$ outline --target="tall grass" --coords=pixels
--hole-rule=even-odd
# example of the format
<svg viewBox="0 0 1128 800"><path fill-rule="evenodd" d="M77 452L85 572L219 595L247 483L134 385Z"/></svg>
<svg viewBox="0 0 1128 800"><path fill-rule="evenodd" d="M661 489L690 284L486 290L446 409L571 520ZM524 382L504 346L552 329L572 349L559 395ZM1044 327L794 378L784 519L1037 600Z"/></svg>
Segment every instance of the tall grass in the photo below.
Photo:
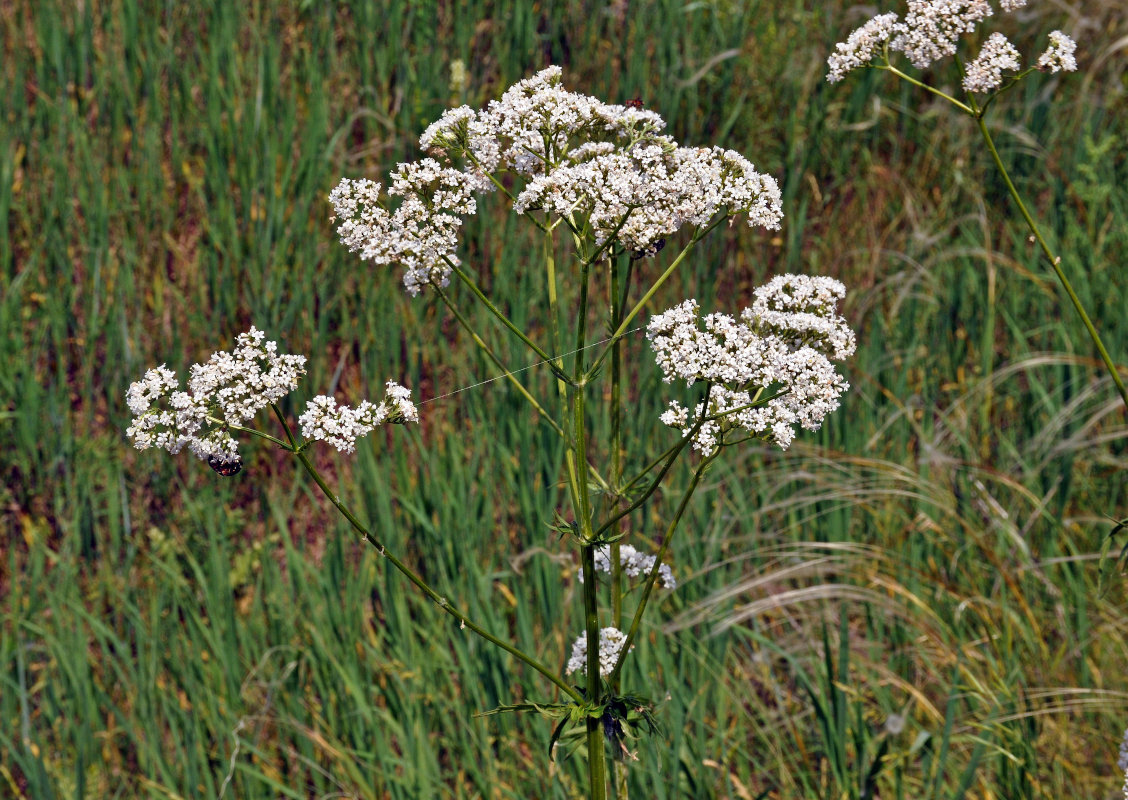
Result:
<svg viewBox="0 0 1128 800"><path fill-rule="evenodd" d="M0 508L0 794L16 797L573 797L583 784L572 763L547 761L549 722L474 713L545 692L541 684L451 624L351 540L328 506L276 453L250 450L246 471L226 482L194 462L128 451L123 390L148 364L198 361L252 323L311 358L308 384L355 397L395 375L428 400L495 374L436 303L405 298L395 275L364 268L335 244L325 196L341 174L375 176L416 149L416 135L452 101L477 105L541 65L560 62L570 85L611 100L638 97L665 115L679 141L733 147L782 180L787 218L778 238L739 232L707 243L668 291L732 311L766 275L786 270L836 275L853 290L846 310L861 336L846 407L816 437L784 454L754 451L711 472L674 559L682 587L657 609L625 680L661 700L662 735L640 743L631 788L640 797L855 797L882 743L882 797L1115 797L1115 751L1128 714L1128 631L1123 584L1096 556L1128 499L1125 414L1005 203L971 125L902 87L891 109L867 75L834 89L822 82L824 55L854 22L845 4L693 3L582 4L410 3L38 3L14 1L1 7L0 132ZM323 457L344 496L432 581L551 664L562 663L576 620L575 568L547 525L561 500L557 442L499 382L424 405L422 432L408 447L383 441L351 461ZM1120 361L1128 351L1123 253L1128 247L1123 46L1128 24L1117 3L1092 1L1068 9L1032 2L1017 39L1060 26L1084 32L1082 75L1029 81L995 116L1002 153L1060 249L1087 266L1076 288ZM467 259L519 324L543 324L519 226L486 212L467 227ZM635 342L635 436L660 411L660 380ZM659 501L630 524L645 539L672 509ZM465 61L470 85L452 91L449 65ZM501 333L474 319L506 353Z"/></svg>

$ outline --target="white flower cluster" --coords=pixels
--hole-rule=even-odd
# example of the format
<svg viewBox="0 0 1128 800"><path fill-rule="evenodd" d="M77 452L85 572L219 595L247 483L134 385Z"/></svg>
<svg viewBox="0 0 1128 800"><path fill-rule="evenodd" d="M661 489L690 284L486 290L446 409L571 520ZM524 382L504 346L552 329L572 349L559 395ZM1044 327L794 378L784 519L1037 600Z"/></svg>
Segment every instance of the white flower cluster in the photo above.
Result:
<svg viewBox="0 0 1128 800"><path fill-rule="evenodd" d="M458 170L445 167L428 157L419 162L400 165L392 175L392 185L387 194L401 197L402 201L393 213L381 206L381 184L372 181L344 179L330 194L329 199L342 222L338 229L340 240L353 252L359 252L361 259L382 265L397 263L405 267L404 284L410 294L415 295L432 281L443 286L447 285L452 267L460 263L455 253L462 217L476 213L476 201L472 191L484 188L480 183Z"/></svg>
<svg viewBox="0 0 1128 800"><path fill-rule="evenodd" d="M518 191L514 209L523 215L536 209L586 226L600 245L613 236L623 248L645 256L657 252L663 239L685 225L704 226L724 217L746 214L749 225L777 229L782 218L780 190L772 177L758 173L744 156L718 148L684 148L660 132L666 125L659 115L648 110L611 104L562 88L559 67L550 67L510 87L500 98L478 112L465 106L449 110L424 131L419 144L435 157L400 166L388 194L403 198L394 211L380 198L381 185L369 180L343 180L331 194L341 240L352 251L377 264L403 264L405 285L413 296L431 282L444 286L457 259L455 251L462 218L475 212L474 193L493 189L493 174L508 170L528 179L526 186Z"/></svg>
<svg viewBox="0 0 1128 800"><path fill-rule="evenodd" d="M836 44L835 52L828 57L827 80L832 83L842 80L846 73L869 64L885 47L903 53L916 68L925 69L938 60L955 54L960 37L973 31L980 22L993 14L992 6L985 0L908 0L907 11L902 19L891 13L877 15L852 32L845 42ZM1002 70L1018 70L1018 53L1002 35L996 33L989 38L979 57L970 64L964 84L968 91L989 92L1000 85ZM1039 68L1053 71L1077 69L1074 58L1075 42L1058 30L1050 36L1050 47L1037 63ZM1009 12L1025 7L1027 0L1000 0L1000 9Z"/></svg>
<svg viewBox="0 0 1128 800"><path fill-rule="evenodd" d="M476 111L466 106L449 110L426 130L419 140L423 149L452 158L466 158L481 176L507 168L528 176L543 174L554 165L563 163L574 146L606 136L626 145L641 141L671 141L659 134L666 124L659 115L652 111L604 103L593 97L565 90L561 87L562 69L551 66L509 88L499 100L491 101L485 109Z"/></svg>
<svg viewBox="0 0 1128 800"><path fill-rule="evenodd" d="M138 449L158 447L175 454L185 447L216 469L240 463L237 446L228 426L240 426L253 418L259 411L294 390L305 371L305 356L278 354L276 342L265 340L265 334L255 328L238 336L233 352L215 352L207 363L191 365L187 392L180 390L178 377L164 365L148 370L142 380L132 383L125 398L134 418L126 433ZM332 397L314 397L299 420L305 437L324 440L341 450L352 452L357 437L369 433L377 424L418 422L418 412L407 389L389 380L385 397L378 406L364 401L358 408L338 407Z"/></svg>
<svg viewBox="0 0 1128 800"><path fill-rule="evenodd" d="M626 639L626 634L614 627L606 627L601 629L599 639L599 652L600 672L601 676L606 677L610 674L616 663ZM571 654L566 669L566 674L579 673L586 673L587 659L587 646L586 631L573 642Z"/></svg>
<svg viewBox="0 0 1128 800"><path fill-rule="evenodd" d="M1039 70L1054 72L1063 71L1069 72L1078 70L1075 57L1076 43L1072 38L1060 31L1053 31L1049 36L1049 47L1040 57L1036 65Z"/></svg>
<svg viewBox="0 0 1128 800"><path fill-rule="evenodd" d="M201 459L216 458L222 463L238 462L237 444L226 425L241 425L252 418L258 411L292 391L305 371L305 356L278 355L276 342L265 341L265 334L253 327L248 332L238 335L234 351L214 353L207 363L191 365L187 392L180 391L177 376L164 365L147 371L143 379L132 384L127 391L127 405L135 417L126 433L139 450L157 446L175 454L186 446Z"/></svg>
<svg viewBox="0 0 1128 800"><path fill-rule="evenodd" d="M903 21L897 24L895 38L890 42L893 49L904 53L916 69L924 69L934 62L955 54L959 37L973 31L978 23L992 14L992 7L984 0L908 0L908 10Z"/></svg>
<svg viewBox="0 0 1128 800"><path fill-rule="evenodd" d="M856 348L856 337L836 310L837 300L845 295L845 286L831 278L784 275L757 289L752 307L744 310L738 319L717 312L700 318L697 301L690 300L650 319L647 335L666 382L710 383L708 409L699 403L693 413L673 400L660 420L688 434L703 414L713 418L703 424L694 437L694 448L708 455L729 442L726 434L770 440L785 449L793 441L796 426L817 431L826 415L838 408L840 395L850 387L831 363L851 356Z"/></svg>
<svg viewBox="0 0 1128 800"><path fill-rule="evenodd" d="M704 227L719 214L730 216L746 212L749 225L778 230L781 217L779 188L771 177L757 173L753 165L737 152L720 148L674 148L655 144L635 146L629 150L600 153L594 149L582 152L583 162L565 164L533 179L518 197L513 210L523 214L535 208L560 216L581 215L586 218L599 245L613 235L626 249L649 255L655 253L658 242L686 225Z"/></svg>
<svg viewBox="0 0 1128 800"><path fill-rule="evenodd" d="M632 546L624 544L620 546L619 558L622 572L632 578L649 574L657 560L655 556L642 553ZM594 556L594 565L597 572L611 573L611 549L609 545L596 549ZM668 564L662 563L658 569L658 583L664 588L672 590L676 588L677 583ZM582 567L578 574L580 583L584 582L584 575Z"/></svg>
<svg viewBox="0 0 1128 800"><path fill-rule="evenodd" d="M979 56L967 65L963 85L966 91L984 93L994 90L1002 84L1003 71L1018 71L1021 65L1018 51L1002 33L994 32L988 39L982 48Z"/></svg>
<svg viewBox="0 0 1128 800"><path fill-rule="evenodd" d="M325 441L341 452L354 452L357 438L366 435L376 427L387 422L393 423L418 422L418 411L410 399L410 391L390 380L386 386L386 398L377 405L364 400L354 409L344 405L338 406L334 398L324 395L313 398L299 419L303 438Z"/></svg>
<svg viewBox="0 0 1128 800"><path fill-rule="evenodd" d="M846 42L836 43L836 51L828 57L828 82L835 83L842 80L847 72L869 64L875 55L888 43L894 32L894 28L898 18L896 14L889 13L875 16L850 34Z"/></svg>

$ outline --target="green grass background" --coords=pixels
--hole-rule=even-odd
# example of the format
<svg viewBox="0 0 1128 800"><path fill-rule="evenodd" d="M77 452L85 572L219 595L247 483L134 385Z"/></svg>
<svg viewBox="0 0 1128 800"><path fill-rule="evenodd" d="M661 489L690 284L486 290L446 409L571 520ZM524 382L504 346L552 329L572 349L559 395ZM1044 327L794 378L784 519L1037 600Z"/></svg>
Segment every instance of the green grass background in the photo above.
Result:
<svg viewBox="0 0 1128 800"><path fill-rule="evenodd" d="M394 377L427 399L497 374L434 299L405 297L395 271L369 269L336 244L326 195L342 175L375 177L418 152L417 135L450 104L480 105L543 65L561 64L569 87L619 102L637 96L665 116L679 142L735 148L781 181L786 219L780 235L732 228L711 236L654 306L695 295L706 307L737 311L765 279L784 270L836 276L851 288L844 312L860 334L844 408L786 453L748 445L710 472L672 548L681 587L653 607L625 681L657 702L662 734L638 743L630 780L632 797L857 797L878 754L880 797L1119 797L1116 748L1128 716L1128 619L1121 573L1099 554L1116 517L1128 514L1126 414L1047 269L1039 261L970 120L881 73L857 73L835 87L824 83L826 53L869 14L842 2L331 2L0 2L0 365L0 797L571 798L583 788L580 764L545 756L552 723L536 717L474 716L501 703L551 698L544 683L454 625L361 545L283 453L249 443L244 473L224 481L193 458L129 449L124 389L152 365L185 369L254 324L311 362L304 390L357 401ZM562 503L559 444L499 382L425 406L419 429L375 435L353 459L318 456L343 498L435 586L550 663L562 665L580 623L574 555L546 526ZM1031 78L997 105L990 118L1003 155L1119 363L1128 357L1125 262L1128 245L1128 13L1115 1L1033 2L1028 10L992 20L1031 61L1055 27L1079 39L1079 73ZM466 227L465 259L518 323L543 328L542 281L524 226L489 203ZM641 341L632 343L629 434L640 459L671 440L656 423L664 391ZM638 542L657 535L689 479L684 469L631 525ZM529 358L456 291L456 299L516 367ZM451 90L450 63L467 64L469 86ZM530 373L530 384L547 393L547 374Z"/></svg>

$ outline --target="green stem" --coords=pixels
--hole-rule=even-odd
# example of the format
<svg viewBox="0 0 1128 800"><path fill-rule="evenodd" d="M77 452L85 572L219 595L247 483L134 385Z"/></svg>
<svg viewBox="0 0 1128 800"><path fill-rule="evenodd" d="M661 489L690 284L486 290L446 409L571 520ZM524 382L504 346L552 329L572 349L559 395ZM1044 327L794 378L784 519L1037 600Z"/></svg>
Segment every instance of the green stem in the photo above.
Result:
<svg viewBox="0 0 1128 800"><path fill-rule="evenodd" d="M555 268L554 243L551 232L546 230L544 240L544 253L546 269L546 279L549 303L549 321L553 348L558 352L562 352L562 338L560 333L558 316L559 312ZM568 477L569 496L574 500L578 495L578 478L574 455L574 440L570 434L566 432L565 439L566 450L565 460ZM571 382L566 375L562 358L558 358L554 371L558 379L557 383L562 421L568 419L568 389Z"/></svg>
<svg viewBox="0 0 1128 800"><path fill-rule="evenodd" d="M662 468L645 491L628 506L601 524L594 534L597 540L618 521L643 505L654 493L682 451L691 441L705 423L718 417L704 413L676 445L671 448L661 457L667 459ZM702 404L703 411L707 412L712 385L710 383L707 388ZM629 483L628 487L633 484L652 469L656 462L654 462Z"/></svg>
<svg viewBox="0 0 1128 800"><path fill-rule="evenodd" d="M446 598L438 594L417 574L384 547L330 488L304 451L298 444L279 407L275 404L270 404L282 425L290 444L287 448L292 451L323 493L362 538L364 542L371 545L403 575L444 611L459 621L460 625L464 626L491 643L509 653L541 674L576 702L583 702L583 696L541 662L514 646L492 635L458 609Z"/></svg>
<svg viewBox="0 0 1128 800"><path fill-rule="evenodd" d="M925 90L951 103L966 113L974 115L974 110L969 106L949 95L935 88L924 83L901 71L887 62L885 66L878 66L875 68L887 70L893 74L917 87Z"/></svg>
<svg viewBox="0 0 1128 800"><path fill-rule="evenodd" d="M587 650L586 679L587 699L589 704L599 704L601 699L599 644L600 631L596 593L598 583L595 579L594 544L583 544L581 548L581 564L587 578L583 589ZM585 717L588 749L589 783L589 796L594 800L603 800L606 796L606 765L604 741L600 718L589 716Z"/></svg>
<svg viewBox="0 0 1128 800"><path fill-rule="evenodd" d="M475 295L500 322L523 342L546 363L550 366L559 379L569 382L567 375L557 367L556 362L511 321L504 313L500 311L478 286L469 275L452 262L448 260L447 262L453 272Z"/></svg>
<svg viewBox="0 0 1128 800"><path fill-rule="evenodd" d="M282 447L288 450L295 449L290 445L271 435L255 429L229 423L225 420L207 415L206 421L220 425L230 430L253 435L265 439Z"/></svg>
<svg viewBox="0 0 1128 800"><path fill-rule="evenodd" d="M459 322L467 331L474 341L497 367L503 371L504 375L528 401L538 413L563 440L567 441L567 435L562 427L539 403L529 391L503 363L470 325L468 320L461 314L445 292L438 285L433 283L433 287ZM595 466L589 462L587 466L591 478L597 482L604 491L610 492L611 488L606 479L600 474Z"/></svg>
<svg viewBox="0 0 1128 800"><path fill-rule="evenodd" d="M589 578L584 584L583 596L587 648L586 691L588 703L598 704L601 699L599 647L600 629L596 591L598 587L594 562L595 545L593 541L591 503L587 480L577 480L575 484L576 493L572 497L572 504L581 542L581 564ZM572 449L568 452L574 462L581 458L586 462L586 429L585 406L587 382L584 376L584 356L583 341L586 331L590 264L581 263L580 294L577 310L576 345L574 359L571 399L572 409ZM606 761L603 735L600 718L588 716L586 720L590 797L599 800L606 799Z"/></svg>
<svg viewBox="0 0 1128 800"><path fill-rule="evenodd" d="M623 471L621 435L622 410L621 405L621 340L616 340L612 345L611 363L610 430L611 483L615 486L620 486ZM622 613L622 601L620 544L617 539L610 546L612 624L618 629ZM608 286L611 324L613 328L617 327L621 313L619 277L619 259L612 259ZM617 506L620 501L620 497L609 495L609 500ZM612 691L618 693L619 686L613 684Z"/></svg>
<svg viewBox="0 0 1128 800"><path fill-rule="evenodd" d="M499 368L518 391L533 407L540 416L563 438L564 430L556 420L552 418L523 384L516 377L485 342L481 338L466 319L458 310L448 296L437 283L432 282L432 286L457 320L469 334L475 343L487 357L492 362Z"/></svg>
<svg viewBox="0 0 1128 800"><path fill-rule="evenodd" d="M629 630L615 665L608 678L608 683L617 680L627 654L637 635L641 619L656 583L660 568L664 561L672 536L696 489L705 470L716 456L715 454L703 459L695 471L693 478L665 532L662 544L657 552L655 562L647 578Z"/></svg>
<svg viewBox="0 0 1128 800"><path fill-rule="evenodd" d="M595 374L605 359L610 353L612 348L624 334L633 320L642 310L657 291L683 261L693 246L718 225L728 217L720 217L703 229L696 231L690 240L674 259L667 268L629 312L624 316L612 334L608 345L592 363L589 374Z"/></svg>
<svg viewBox="0 0 1128 800"><path fill-rule="evenodd" d="M1002 161L982 116L977 116L976 120L983 137L1015 203L1041 248L1084 325L1124 403L1128 408L1128 390L1099 335L1061 266L1061 259L1055 255L1042 235L1038 227L1021 198Z"/></svg>

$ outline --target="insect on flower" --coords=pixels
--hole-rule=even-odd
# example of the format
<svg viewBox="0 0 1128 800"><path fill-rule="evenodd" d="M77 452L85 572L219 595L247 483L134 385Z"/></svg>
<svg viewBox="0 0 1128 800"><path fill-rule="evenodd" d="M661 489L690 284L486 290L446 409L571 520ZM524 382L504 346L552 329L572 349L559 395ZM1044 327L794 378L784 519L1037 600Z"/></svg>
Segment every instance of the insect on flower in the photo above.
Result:
<svg viewBox="0 0 1128 800"><path fill-rule="evenodd" d="M666 241L663 237L652 244L651 251L633 251L631 255L631 260L634 261L639 260L646 257L655 255L665 247Z"/></svg>
<svg viewBox="0 0 1128 800"><path fill-rule="evenodd" d="M232 460L228 460L219 455L210 455L207 460L210 467L217 473L222 476L227 477L233 476L242 470L242 463L240 458L236 457Z"/></svg>
<svg viewBox="0 0 1128 800"><path fill-rule="evenodd" d="M629 100L625 101L624 106L628 108L639 109L643 109L643 102L641 97L636 97Z"/></svg>

